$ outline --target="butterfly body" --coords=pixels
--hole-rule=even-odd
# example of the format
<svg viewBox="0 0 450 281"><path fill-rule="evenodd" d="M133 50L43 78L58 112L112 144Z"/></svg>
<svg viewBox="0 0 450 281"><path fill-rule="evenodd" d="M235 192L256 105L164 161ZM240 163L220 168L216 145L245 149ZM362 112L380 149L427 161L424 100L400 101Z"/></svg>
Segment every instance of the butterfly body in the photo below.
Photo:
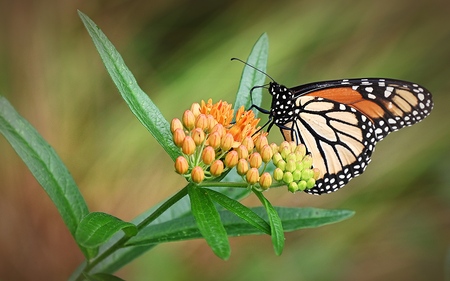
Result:
<svg viewBox="0 0 450 281"><path fill-rule="evenodd" d="M272 96L271 108L268 112L270 123L268 131L274 124L279 127L285 139L304 144L313 159L313 167L320 169L322 173L313 188L305 191L312 194L320 194L333 192L344 186L348 181L362 173L368 164L376 143L392 132L404 127L412 125L424 119L430 112L433 106L431 95L425 88L413 83L393 79L365 78L326 81L307 84L291 88L286 87L275 82L271 82L269 86L269 92Z"/></svg>

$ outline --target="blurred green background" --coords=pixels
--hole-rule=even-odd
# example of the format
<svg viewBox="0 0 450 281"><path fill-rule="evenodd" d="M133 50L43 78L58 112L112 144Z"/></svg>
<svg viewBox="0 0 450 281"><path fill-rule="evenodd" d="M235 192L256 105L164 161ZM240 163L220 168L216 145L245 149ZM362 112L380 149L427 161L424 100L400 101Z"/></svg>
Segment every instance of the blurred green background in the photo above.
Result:
<svg viewBox="0 0 450 281"><path fill-rule="evenodd" d="M290 86L321 80L360 77L388 77L413 81L426 87L434 94L435 110L424 122L396 133L379 143L372 162L366 172L337 193L320 196L287 193L283 188L266 193L274 205L351 209L357 211L354 217L341 223L287 234L285 251L281 257L274 256L269 236L231 238L232 256L226 263L214 256L204 241L198 240L161 245L136 260L117 274L128 280L440 280L450 279L450 113L448 107L450 103L450 2L441 0L321 1L119 1L24 1L2 0L0 6L0 94L5 95L20 113L27 118L56 150L75 178L92 211L108 212L128 221L181 188L184 180L174 173L171 160L130 112L109 78L93 45L76 12L80 9L95 21L117 48L143 88L159 107L167 119L178 118L191 103L210 98L233 102L243 65L229 60L232 56L246 59L254 43L263 32L268 32L270 43L268 73L280 83ZM83 258L47 196L4 138L0 138L0 280L65 280ZM275 128L270 137L273 142L281 138ZM244 201L250 205L257 205L256 199L250 197ZM270 98L268 94L264 97L265 108L269 106Z"/></svg>

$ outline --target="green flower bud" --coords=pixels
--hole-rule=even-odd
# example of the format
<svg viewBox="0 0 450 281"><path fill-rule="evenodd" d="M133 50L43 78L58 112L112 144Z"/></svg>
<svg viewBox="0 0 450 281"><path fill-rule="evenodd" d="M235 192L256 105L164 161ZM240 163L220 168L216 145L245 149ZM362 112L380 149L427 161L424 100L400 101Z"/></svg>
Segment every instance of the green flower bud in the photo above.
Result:
<svg viewBox="0 0 450 281"><path fill-rule="evenodd" d="M276 168L273 173L273 178L277 181L281 181L283 178L283 174L284 174L282 170L280 168Z"/></svg>
<svg viewBox="0 0 450 281"><path fill-rule="evenodd" d="M288 184L288 191L293 192L291 193L296 193L294 192L298 191L298 184L296 182L292 182Z"/></svg>
<svg viewBox="0 0 450 281"><path fill-rule="evenodd" d="M301 179L306 181L312 178L313 178L314 174L313 170L309 169L304 169L302 172Z"/></svg>
<svg viewBox="0 0 450 281"><path fill-rule="evenodd" d="M306 189L310 189L313 188L316 182L314 178L311 178L307 180L306 183Z"/></svg>
<svg viewBox="0 0 450 281"><path fill-rule="evenodd" d="M302 180L303 181L299 181L298 184L298 190L303 191L305 190L307 185L306 181Z"/></svg>
<svg viewBox="0 0 450 281"><path fill-rule="evenodd" d="M300 171L302 170L296 170L292 172L293 176L293 180L297 182L301 179L302 172Z"/></svg>
<svg viewBox="0 0 450 281"><path fill-rule="evenodd" d="M292 181L293 183L293 176L291 172L285 172L282 179L283 179L283 181L287 184L291 183Z"/></svg>
<svg viewBox="0 0 450 281"><path fill-rule="evenodd" d="M281 160L276 163L276 166L282 170L283 171L285 171L286 163L282 158Z"/></svg>
<svg viewBox="0 0 450 281"><path fill-rule="evenodd" d="M291 160L287 160L285 168L285 171L291 172L291 173L296 170L296 164L294 160L290 159Z"/></svg>

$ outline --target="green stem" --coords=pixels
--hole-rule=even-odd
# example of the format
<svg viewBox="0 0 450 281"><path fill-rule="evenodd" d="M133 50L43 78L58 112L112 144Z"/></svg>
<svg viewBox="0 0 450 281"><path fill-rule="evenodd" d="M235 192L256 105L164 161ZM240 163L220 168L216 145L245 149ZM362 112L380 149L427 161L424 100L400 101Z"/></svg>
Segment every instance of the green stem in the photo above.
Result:
<svg viewBox="0 0 450 281"><path fill-rule="evenodd" d="M181 199L188 194L188 187L193 184L190 183L166 201L150 215L137 225L138 230L141 230L152 222L168 209ZM78 281L83 279L83 272L88 272L92 269L98 264L112 254L117 250L125 246L124 245L131 237L124 236L101 254L89 263L76 279Z"/></svg>

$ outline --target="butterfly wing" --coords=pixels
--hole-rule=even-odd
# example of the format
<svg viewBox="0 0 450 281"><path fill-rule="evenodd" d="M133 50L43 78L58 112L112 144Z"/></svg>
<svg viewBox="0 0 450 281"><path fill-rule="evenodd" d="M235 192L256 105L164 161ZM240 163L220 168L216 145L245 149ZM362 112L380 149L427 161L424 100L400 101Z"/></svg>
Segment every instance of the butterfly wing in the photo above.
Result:
<svg viewBox="0 0 450 281"><path fill-rule="evenodd" d="M406 126L412 125L422 120L431 113L433 102L430 92L420 85L404 81L391 79L369 78L367 79L350 79L329 81L313 83L300 86L290 89L296 97L303 96L303 95L321 97L335 101L353 107L372 120L375 130L376 136L378 141L382 139L390 133Z"/></svg>
<svg viewBox="0 0 450 281"><path fill-rule="evenodd" d="M412 125L424 119L431 111L433 104L431 94L423 87L409 82L390 79L370 78L372 79L353 79L326 81L307 84L289 89L295 102L294 117L284 124L276 123L280 128L286 140L293 140L299 143L304 143L308 151L313 156L313 167L319 168L323 174L317 181L315 186L306 192L314 194L330 193L347 184L349 180L363 172L369 162L376 143L390 133L406 126Z"/></svg>
<svg viewBox="0 0 450 281"><path fill-rule="evenodd" d="M357 176L363 172L370 161L370 157L375 146L376 140L375 129L371 120L352 107L330 100L319 97L303 96L296 99L296 107L299 111L298 117L287 123L281 129L285 139L303 143L313 158L313 167L318 168L322 173L313 188L305 191L312 194L330 193L342 187L352 178Z"/></svg>

